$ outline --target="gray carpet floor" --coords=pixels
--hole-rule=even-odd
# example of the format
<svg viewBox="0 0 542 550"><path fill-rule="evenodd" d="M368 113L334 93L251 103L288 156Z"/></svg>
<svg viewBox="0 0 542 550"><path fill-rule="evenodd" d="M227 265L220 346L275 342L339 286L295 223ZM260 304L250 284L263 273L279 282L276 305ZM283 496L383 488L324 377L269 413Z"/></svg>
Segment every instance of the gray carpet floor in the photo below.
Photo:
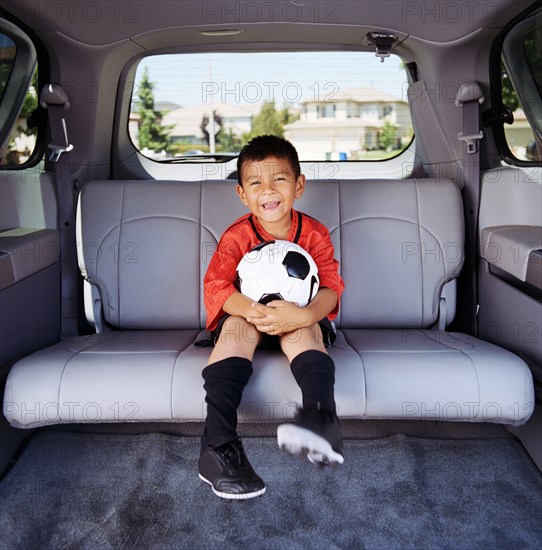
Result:
<svg viewBox="0 0 542 550"><path fill-rule="evenodd" d="M345 465L335 469L317 469L307 461L281 454L273 437L245 438L245 447L252 464L268 485L264 496L250 501L230 502L215 497L209 487L197 478L198 438L153 433L134 435L78 433L46 431L37 433L11 472L0 484L0 548L300 548L542 548L542 477L517 441L509 439L430 439L399 434L379 439L345 440Z"/></svg>

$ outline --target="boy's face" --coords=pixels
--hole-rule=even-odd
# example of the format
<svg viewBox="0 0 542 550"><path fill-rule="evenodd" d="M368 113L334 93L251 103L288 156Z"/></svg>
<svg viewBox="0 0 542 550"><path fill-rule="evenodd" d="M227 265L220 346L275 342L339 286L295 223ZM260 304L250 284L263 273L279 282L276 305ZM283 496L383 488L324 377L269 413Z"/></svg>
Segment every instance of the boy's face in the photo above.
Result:
<svg viewBox="0 0 542 550"><path fill-rule="evenodd" d="M294 201L302 196L305 184L305 176L301 174L297 179L289 160L273 157L268 157L260 161L248 161L242 165L241 184L237 186L237 192L241 200L258 219L264 228L272 233L273 228L281 229L285 226L289 226L291 218L291 211Z"/></svg>

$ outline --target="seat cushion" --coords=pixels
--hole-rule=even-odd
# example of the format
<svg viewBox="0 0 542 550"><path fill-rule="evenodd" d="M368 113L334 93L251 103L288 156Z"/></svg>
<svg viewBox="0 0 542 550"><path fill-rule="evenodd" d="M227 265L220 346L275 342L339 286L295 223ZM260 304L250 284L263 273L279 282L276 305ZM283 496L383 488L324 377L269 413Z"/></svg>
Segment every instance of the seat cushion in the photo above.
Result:
<svg viewBox="0 0 542 550"><path fill-rule="evenodd" d="M199 331L194 330L181 331L142 331L108 332L70 339L35 353L19 361L11 370L7 380L4 399L4 414L13 426L27 428L59 423L83 423L121 421L173 421L171 391L176 362L179 354L193 342Z"/></svg>
<svg viewBox="0 0 542 550"><path fill-rule="evenodd" d="M467 335L434 330L405 329L401 330L381 330L361 329L357 330L343 330L346 340L360 355L365 375L366 397L366 410L359 413L364 417L377 418L432 419L459 421L486 421L510 424L522 424L531 416L534 406L534 392L531 374L527 366L519 357L497 346Z"/></svg>
<svg viewBox="0 0 542 550"><path fill-rule="evenodd" d="M74 339L37 352L20 361L13 367L7 380L3 412L12 426L28 428L60 423L204 421L206 410L201 372L209 358L210 348L194 346L194 341L203 337L199 331L143 331L109 332ZM336 343L328 350L336 366L335 396L339 416L343 418L396 418L468 421L488 421L515 424L523 423L532 413L534 399L531 375L525 363L514 355L491 344L463 335L437 331L407 330L338 330ZM301 393L291 373L286 357L279 351L257 350L253 364L254 372L244 392L239 411L240 421L279 421L292 416L301 401Z"/></svg>
<svg viewBox="0 0 542 550"><path fill-rule="evenodd" d="M37 352L18 362L12 369L7 381L4 402L4 413L11 425L26 428L62 423L204 421L206 412L201 372L207 363L211 348L194 346L194 341L203 337L198 331L140 331L108 332L74 339ZM263 421L276 421L293 416L297 406L301 404L301 393L291 373L286 357L279 351L258 350L254 362L254 372L244 392L240 408L240 420ZM330 353L337 365L336 390L339 410L343 415L356 416L366 407L363 369L359 356L345 341L341 333Z"/></svg>

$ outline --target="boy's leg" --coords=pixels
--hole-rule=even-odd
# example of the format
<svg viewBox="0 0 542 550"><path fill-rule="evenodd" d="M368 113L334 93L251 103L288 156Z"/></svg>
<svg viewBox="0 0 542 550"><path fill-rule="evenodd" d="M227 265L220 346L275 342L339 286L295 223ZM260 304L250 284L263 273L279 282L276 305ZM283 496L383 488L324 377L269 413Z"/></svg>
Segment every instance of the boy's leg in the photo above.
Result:
<svg viewBox="0 0 542 550"><path fill-rule="evenodd" d="M233 356L213 363L204 368L202 374L206 395L207 413L204 431L201 440L202 451L207 445L219 445L237 438L237 412L241 399L243 390L252 373L252 362L246 358Z"/></svg>
<svg viewBox="0 0 542 550"><path fill-rule="evenodd" d="M334 397L335 365L323 346L321 328L317 324L306 329L301 329L285 335L281 339L281 346L290 361L292 373L302 392L302 408L293 422L279 426L277 435L280 447L289 452L306 456L313 462L325 464L339 464L343 462L342 451L342 441Z"/></svg>
<svg viewBox="0 0 542 550"><path fill-rule="evenodd" d="M262 334L251 324L247 322L244 318L235 316L229 316L223 323L211 354L208 361L208 365L230 357L243 357L251 361L253 357L255 350L262 338Z"/></svg>
<svg viewBox="0 0 542 550"><path fill-rule="evenodd" d="M242 318L230 316L224 323L208 364L202 372L206 394L207 414L205 426L201 441L201 452L199 462L199 474L201 479L211 485L215 494L224 498L250 498L262 494L265 490L265 485L253 470L245 455L241 442L237 435L237 411L242 395L243 390L252 373L252 360L255 349L259 341L259 332Z"/></svg>
<svg viewBox="0 0 542 550"><path fill-rule="evenodd" d="M302 391L303 403L303 408L313 407L335 412L334 390L335 374L335 364L327 352L323 343L321 329L317 323L311 327L300 329L282 336L281 341L281 347L290 362L292 373Z"/></svg>
<svg viewBox="0 0 542 550"><path fill-rule="evenodd" d="M241 400L243 390L252 373L252 361L255 350L261 338L261 334L243 318L231 316L224 322L207 365L202 372L206 394L207 412L206 424L201 442L202 449L209 444L215 445L233 440L237 437L236 429L237 425L237 410Z"/></svg>

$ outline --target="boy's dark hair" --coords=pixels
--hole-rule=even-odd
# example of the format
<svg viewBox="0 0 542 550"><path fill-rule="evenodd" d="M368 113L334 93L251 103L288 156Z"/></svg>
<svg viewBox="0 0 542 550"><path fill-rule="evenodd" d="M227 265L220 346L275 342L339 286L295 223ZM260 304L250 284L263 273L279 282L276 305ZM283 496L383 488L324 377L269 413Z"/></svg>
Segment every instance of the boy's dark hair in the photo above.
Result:
<svg viewBox="0 0 542 550"><path fill-rule="evenodd" d="M237 176L239 184L242 185L242 169L244 164L251 161L261 161L270 156L282 159L286 159L290 164L294 172L296 180L301 173L301 169L297 152L294 146L287 139L273 135L262 135L254 138L242 148L237 160Z"/></svg>

